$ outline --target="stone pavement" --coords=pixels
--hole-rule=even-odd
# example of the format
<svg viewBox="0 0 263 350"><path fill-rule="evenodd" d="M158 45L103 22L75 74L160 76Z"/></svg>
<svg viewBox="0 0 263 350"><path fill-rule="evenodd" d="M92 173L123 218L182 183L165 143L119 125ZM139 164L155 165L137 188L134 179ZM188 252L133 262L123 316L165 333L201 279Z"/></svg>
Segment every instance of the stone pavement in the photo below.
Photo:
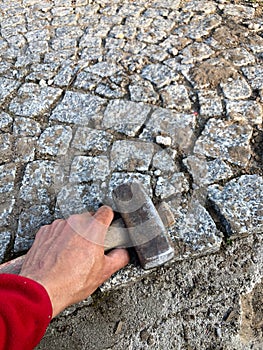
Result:
<svg viewBox="0 0 263 350"><path fill-rule="evenodd" d="M166 201L175 216L175 224L168 229L176 251L175 262L219 252L225 244L247 236L259 237L263 227L262 124L263 106L263 18L261 2L153 0L147 1L89 0L2 0L0 6L0 194L0 259L7 260L26 251L31 245L38 227L60 217L66 217L72 213L96 209L102 203L113 205L110 192L121 182L137 178L144 184L155 203ZM134 262L101 287L105 291L141 277L146 273ZM262 276L262 258L257 264L258 273L252 283L259 282Z"/></svg>

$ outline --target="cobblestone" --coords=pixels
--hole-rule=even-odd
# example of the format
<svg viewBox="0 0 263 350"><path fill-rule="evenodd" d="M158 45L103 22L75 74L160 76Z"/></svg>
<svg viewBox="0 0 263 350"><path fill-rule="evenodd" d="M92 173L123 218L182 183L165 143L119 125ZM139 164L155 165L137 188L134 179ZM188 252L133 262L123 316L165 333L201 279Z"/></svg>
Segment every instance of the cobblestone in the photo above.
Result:
<svg viewBox="0 0 263 350"><path fill-rule="evenodd" d="M108 148L113 139L113 137L111 134L101 130L92 129L87 127L78 127L75 134L72 145L79 150L84 151L107 151Z"/></svg>
<svg viewBox="0 0 263 350"><path fill-rule="evenodd" d="M210 119L207 123L204 130L201 135L197 140L194 149L194 153L208 156L210 157L222 159L241 166L246 166L251 156L251 151L249 142L252 136L252 128L246 123L239 125L233 122L225 121L218 119Z"/></svg>
<svg viewBox="0 0 263 350"><path fill-rule="evenodd" d="M262 194L263 180L261 176L255 175L244 175L240 177L232 180L223 187L216 185L210 186L208 189L208 194L211 201L213 202L216 209L225 219L225 228L229 236L234 235L251 234L259 232L262 233L263 222L262 209L263 211L262 200Z"/></svg>
<svg viewBox="0 0 263 350"><path fill-rule="evenodd" d="M155 195L160 198L163 199L170 198L168 197L179 195L189 190L189 184L184 174L182 173L176 173L169 177L159 177L155 188Z"/></svg>
<svg viewBox="0 0 263 350"><path fill-rule="evenodd" d="M55 125L57 126L50 127L44 130L40 137L38 141L38 149L40 153L44 154L48 154L52 156L57 156L66 155L67 152L69 147L70 142L72 138L72 131L70 127L69 126L65 126Z"/></svg>
<svg viewBox="0 0 263 350"><path fill-rule="evenodd" d="M223 90L224 94L228 99L235 100L245 99L250 97L252 93L252 91L245 79L239 78L240 79L233 80L226 83L222 83L221 86Z"/></svg>
<svg viewBox="0 0 263 350"><path fill-rule="evenodd" d="M89 157L91 156L76 156L72 162L70 176L69 181L73 183L80 183L84 182L93 181L94 179L99 180L105 180L109 173L109 159L105 156Z"/></svg>
<svg viewBox="0 0 263 350"><path fill-rule="evenodd" d="M250 67L246 67L242 68L243 73L245 74L249 81L253 89L259 89L263 88L263 67L259 65L257 65Z"/></svg>
<svg viewBox="0 0 263 350"><path fill-rule="evenodd" d="M177 84L173 84L161 90L160 93L163 103L164 106L168 108L175 109L181 112L182 111L186 111L191 109L191 102L189 98L188 92L185 86Z"/></svg>
<svg viewBox="0 0 263 350"><path fill-rule="evenodd" d="M263 113L262 106L258 102L249 100L250 101L226 101L226 105L227 115L231 117L234 120L239 120L241 121L246 120L246 122L252 125L261 125L262 123L262 119Z"/></svg>

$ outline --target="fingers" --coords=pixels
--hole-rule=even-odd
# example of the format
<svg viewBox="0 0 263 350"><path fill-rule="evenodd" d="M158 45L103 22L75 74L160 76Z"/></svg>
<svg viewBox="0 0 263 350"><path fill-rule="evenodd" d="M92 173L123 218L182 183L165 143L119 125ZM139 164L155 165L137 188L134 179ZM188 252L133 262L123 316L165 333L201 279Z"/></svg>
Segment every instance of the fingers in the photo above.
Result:
<svg viewBox="0 0 263 350"><path fill-rule="evenodd" d="M118 248L116 248L106 255L105 256L105 261L104 272L105 280L109 278L112 274L116 272L128 264L130 259L128 252L126 249Z"/></svg>
<svg viewBox="0 0 263 350"><path fill-rule="evenodd" d="M113 210L109 207L105 205L101 207L97 210L97 211L93 216L98 222L102 224L107 228L109 227L113 219L114 213L113 215Z"/></svg>

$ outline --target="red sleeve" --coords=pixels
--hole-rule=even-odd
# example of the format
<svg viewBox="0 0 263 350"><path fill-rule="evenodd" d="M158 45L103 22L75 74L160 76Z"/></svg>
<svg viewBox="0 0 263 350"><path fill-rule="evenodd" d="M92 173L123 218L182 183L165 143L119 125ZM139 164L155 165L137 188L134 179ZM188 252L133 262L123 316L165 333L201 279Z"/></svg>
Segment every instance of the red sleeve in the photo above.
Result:
<svg viewBox="0 0 263 350"><path fill-rule="evenodd" d="M0 274L0 350L31 350L40 342L52 317L52 307L50 299L44 287L35 281L22 276L20 276L9 274Z"/></svg>

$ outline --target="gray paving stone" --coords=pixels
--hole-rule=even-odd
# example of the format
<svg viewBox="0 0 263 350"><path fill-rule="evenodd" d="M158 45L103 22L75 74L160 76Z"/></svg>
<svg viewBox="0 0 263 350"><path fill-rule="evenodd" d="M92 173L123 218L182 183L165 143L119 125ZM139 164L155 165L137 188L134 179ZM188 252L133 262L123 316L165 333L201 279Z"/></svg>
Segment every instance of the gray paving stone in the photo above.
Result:
<svg viewBox="0 0 263 350"><path fill-rule="evenodd" d="M178 167L172 154L170 154L169 150L165 149L161 149L155 154L153 158L152 165L155 170L154 174L156 175L156 172L158 175L165 174L172 174L179 171Z"/></svg>
<svg viewBox="0 0 263 350"><path fill-rule="evenodd" d="M172 196L176 196L181 195L189 190L189 184L187 179L184 174L185 173L174 173L171 177L166 177L162 176L158 177L155 189L155 195L160 198L162 199L166 199Z"/></svg>
<svg viewBox="0 0 263 350"><path fill-rule="evenodd" d="M59 66L58 63L42 63L40 64L35 64L32 66L32 70L33 72L29 74L26 78L26 81L30 82L31 81L35 82L34 81L43 79L44 80L48 80L52 79L56 76L57 72Z"/></svg>
<svg viewBox="0 0 263 350"><path fill-rule="evenodd" d="M103 108L106 101L99 97L90 94L86 94L75 92L67 91L62 101L54 110L51 115L50 119L52 120L69 123L75 124L88 125L91 119L100 119Z"/></svg>
<svg viewBox="0 0 263 350"><path fill-rule="evenodd" d="M159 45L147 45L144 49L140 51L140 55L142 55L147 57L151 60L150 61L154 62L158 61L161 62L169 58L170 58L170 54Z"/></svg>
<svg viewBox="0 0 263 350"><path fill-rule="evenodd" d="M13 134L16 136L36 136L40 135L41 131L41 124L36 121L30 118L21 117L17 117L14 119L13 130Z"/></svg>
<svg viewBox="0 0 263 350"><path fill-rule="evenodd" d="M255 56L250 53L244 48L233 48L235 49L224 50L223 54L225 59L230 60L234 65L239 66L246 66L246 65L255 63Z"/></svg>
<svg viewBox="0 0 263 350"><path fill-rule="evenodd" d="M209 198L213 203L219 214L223 216L225 228L229 236L240 236L243 234L261 233L263 228L263 215L262 217L263 209L262 200L263 180L261 176L257 175L242 175L241 177L231 180L223 187L216 185L208 186L208 192Z"/></svg>
<svg viewBox="0 0 263 350"><path fill-rule="evenodd" d="M168 86L161 90L160 89L160 93L163 103L163 107L174 109L180 112L190 110L191 108L191 102L189 98L188 92L185 86L181 84L174 84Z"/></svg>
<svg viewBox="0 0 263 350"><path fill-rule="evenodd" d="M16 172L16 165L13 163L6 163L8 164L1 165L0 168L0 192L1 194L5 193L9 193L13 191Z"/></svg>
<svg viewBox="0 0 263 350"><path fill-rule="evenodd" d="M263 38L259 35L253 33L253 35L252 36L248 36L247 43L246 41L247 46L251 49L254 54L262 54L263 50Z"/></svg>
<svg viewBox="0 0 263 350"><path fill-rule="evenodd" d="M103 128L109 129L123 133L129 136L135 136L140 129L144 123L147 117L150 112L151 108L150 106L142 103L138 103L122 100L114 100L110 101L105 111L102 123Z"/></svg>
<svg viewBox="0 0 263 350"><path fill-rule="evenodd" d="M57 156L66 155L69 147L70 142L72 138L72 129L68 126L57 125L50 127L46 128L40 136L38 142L38 151L43 154L47 154L53 156Z"/></svg>
<svg viewBox="0 0 263 350"><path fill-rule="evenodd" d="M9 245L11 240L12 234L10 231L5 230L1 230L0 235L0 239L1 243L0 248L0 262L2 262L7 248Z"/></svg>
<svg viewBox="0 0 263 350"><path fill-rule="evenodd" d="M81 89L87 91L91 91L95 89L102 79L99 77L90 73L85 70L84 70L79 73L78 74L76 80L74 84L74 88Z"/></svg>
<svg viewBox="0 0 263 350"><path fill-rule="evenodd" d="M218 181L227 179L233 176L233 173L231 168L227 163L220 159L208 160L204 157L199 157L191 155L186 158L183 161L184 164L193 178L194 183L198 186L204 186Z"/></svg>
<svg viewBox="0 0 263 350"><path fill-rule="evenodd" d="M131 172L136 171L145 171L149 170L149 167L153 156L154 150L154 146L152 143L127 140L119 140L114 142L111 151L110 155L111 165L111 169L119 171L123 171L123 170Z"/></svg>
<svg viewBox="0 0 263 350"><path fill-rule="evenodd" d="M148 80L154 84L159 88L169 84L176 79L177 74L174 72L168 67L164 65L160 64L150 64L143 68L141 75L142 77L143 78Z"/></svg>
<svg viewBox="0 0 263 350"><path fill-rule="evenodd" d="M24 201L29 203L44 204L49 204L52 198L60 189L63 183L64 177L64 173L63 168L64 164L60 164L56 162L52 161L44 160L37 160L27 164L23 178L22 183L20 190L19 197Z"/></svg>
<svg viewBox="0 0 263 350"><path fill-rule="evenodd" d="M105 62L100 62L96 64L85 69L89 72L92 74L94 74L103 77L109 77L113 75L121 70L121 67L113 63Z"/></svg>
<svg viewBox="0 0 263 350"><path fill-rule="evenodd" d="M104 98L114 99L118 99L125 96L127 94L126 90L121 88L117 85L113 83L109 84L111 85L102 84L102 83L97 85L95 92L97 94Z"/></svg>
<svg viewBox="0 0 263 350"><path fill-rule="evenodd" d="M19 162L26 163L34 160L37 141L36 137L21 136L15 138L14 145L15 152L14 153L14 161L17 163L21 163Z"/></svg>
<svg viewBox="0 0 263 350"><path fill-rule="evenodd" d="M214 54L214 50L213 50L207 45L203 43L195 42L194 43L189 45L181 51L180 57L182 58L182 64L190 64L204 60L208 58L212 55Z"/></svg>
<svg viewBox="0 0 263 350"><path fill-rule="evenodd" d="M74 64L69 64L67 65L66 65L60 69L54 79L54 83L56 86L63 87L67 86L70 84L74 77L76 70L74 67Z"/></svg>
<svg viewBox="0 0 263 350"><path fill-rule="evenodd" d="M19 217L17 233L15 240L14 247L14 252L19 252L24 251L29 249L33 243L35 235L40 227L47 224L51 223L53 219L52 215L47 205L34 205L27 209L23 209Z"/></svg>
<svg viewBox="0 0 263 350"><path fill-rule="evenodd" d="M13 118L7 113L3 112L0 112L0 130L5 131L9 131L11 126L13 122Z"/></svg>
<svg viewBox="0 0 263 350"><path fill-rule="evenodd" d="M226 4L223 11L224 13L224 15L236 17L236 18L249 19L253 18L255 14L255 10L253 7L247 6L230 4Z"/></svg>
<svg viewBox="0 0 263 350"><path fill-rule="evenodd" d="M55 88L50 87L46 87L40 88L40 86L36 84L32 83L26 83L19 88L17 96L12 100L9 106L10 111L15 114L19 116L28 117L41 116L45 112L47 112L52 105L59 98L62 93L62 90Z"/></svg>
<svg viewBox="0 0 263 350"><path fill-rule="evenodd" d="M102 156L93 157L89 156L75 156L71 165L71 168L69 181L72 183L79 183L93 181L94 179L102 181L106 179L110 172L109 167L109 161L107 157L102 155Z"/></svg>
<svg viewBox="0 0 263 350"><path fill-rule="evenodd" d="M252 125L262 125L263 109L261 105L261 104L256 101L249 100L247 101L232 101L226 100L226 107L227 115L233 119L234 120L238 120L242 121L244 120L248 123Z"/></svg>
<svg viewBox="0 0 263 350"><path fill-rule="evenodd" d="M213 90L200 90L198 92L197 91L200 108L200 115L210 117L219 116L223 115L223 107L221 99L218 95L217 91Z"/></svg>
<svg viewBox="0 0 263 350"><path fill-rule="evenodd" d="M72 146L78 149L79 150L89 152L87 151L94 152L98 151L100 152L106 152L113 139L113 136L109 133L106 132L102 130L93 129L86 127L81 126L77 128L72 144Z"/></svg>
<svg viewBox="0 0 263 350"><path fill-rule="evenodd" d="M223 239L220 237L220 233L217 229L215 223L205 208L196 200L192 200L185 209L177 209L177 218L174 230L177 234L174 238L176 253L179 259L182 259L209 253L215 252L219 250ZM171 207L173 207L173 202L171 202Z"/></svg>
<svg viewBox="0 0 263 350"><path fill-rule="evenodd" d="M180 0L165 0L161 1L157 0L155 0L151 2L151 6L154 8L159 8L172 9L174 10L179 8L180 4Z"/></svg>
<svg viewBox="0 0 263 350"><path fill-rule="evenodd" d="M242 70L245 75L249 81L253 89L259 89L263 88L263 67L260 65L254 65L256 66L251 66L242 68Z"/></svg>
<svg viewBox="0 0 263 350"><path fill-rule="evenodd" d="M20 85L21 84L17 81L12 79L1 77L0 78L0 105L3 105L6 99L11 96L17 90Z"/></svg>
<svg viewBox="0 0 263 350"><path fill-rule="evenodd" d="M240 77L237 79L229 81L226 83L222 83L220 84L223 90L225 97L231 100L236 100L245 99L250 97L252 93L252 91L246 80Z"/></svg>
<svg viewBox="0 0 263 350"><path fill-rule="evenodd" d="M190 38L191 39L200 39L205 36L209 35L209 34L212 30L220 25L222 20L220 16L216 14L211 14L209 15L196 15L191 19L190 24L191 25L186 26L182 29L183 28L179 28L179 32L181 31L185 36Z"/></svg>
<svg viewBox="0 0 263 350"><path fill-rule="evenodd" d="M242 166L246 166L251 156L251 151L249 143L252 136L252 129L247 123L238 124L231 121L227 121L212 118L207 123L201 135L196 141L194 149L194 153L208 156L209 157L217 158L228 161L228 162Z"/></svg>
<svg viewBox="0 0 263 350"><path fill-rule="evenodd" d="M0 134L0 163L4 163L9 162L13 159L13 139L12 135L8 133L3 133L5 134Z"/></svg>
<svg viewBox="0 0 263 350"><path fill-rule="evenodd" d="M156 108L147 122L139 138L146 140L153 141L159 135L165 136L169 136L172 140L172 146L178 147L185 152L190 149L193 145L194 140L193 137L193 131L195 127L196 121L195 115L191 114L177 113L167 109L161 108Z"/></svg>
<svg viewBox="0 0 263 350"><path fill-rule="evenodd" d="M206 14L210 14L215 13L217 8L216 4L212 1L207 1L204 3L203 1L197 0L193 0L195 1L190 1L185 3L184 7L182 9L183 12L190 12L188 11L195 12L203 12Z"/></svg>

